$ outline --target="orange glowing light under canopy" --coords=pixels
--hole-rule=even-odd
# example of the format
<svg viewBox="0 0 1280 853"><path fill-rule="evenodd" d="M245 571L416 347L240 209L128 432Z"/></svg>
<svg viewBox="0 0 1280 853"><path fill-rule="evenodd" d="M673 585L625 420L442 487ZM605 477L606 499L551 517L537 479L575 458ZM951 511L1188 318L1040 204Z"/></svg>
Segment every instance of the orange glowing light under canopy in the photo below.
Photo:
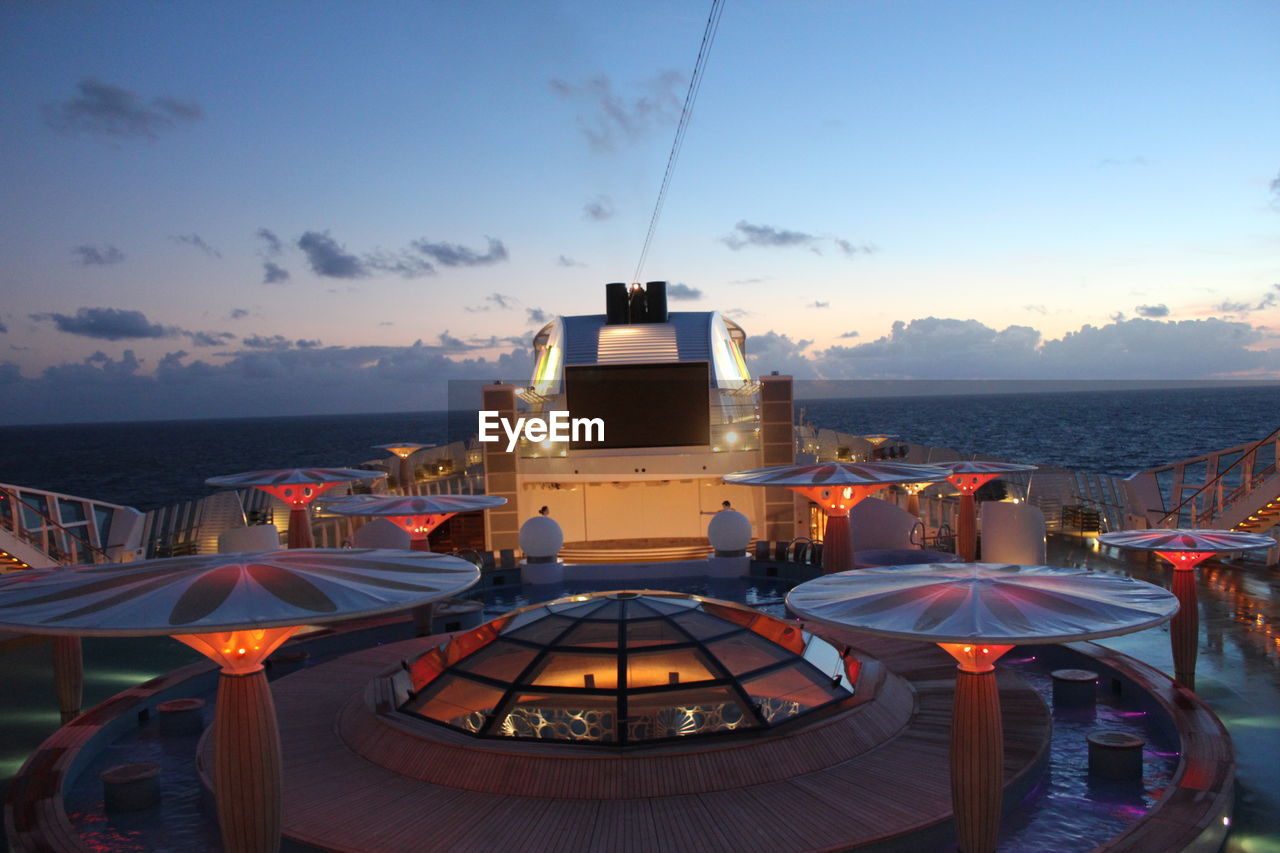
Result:
<svg viewBox="0 0 1280 853"><path fill-rule="evenodd" d="M1014 645L1005 645L973 642L975 643L938 643L939 647L956 659L959 670L975 673L988 672L993 670L995 661L1012 649Z"/></svg>
<svg viewBox="0 0 1280 853"><path fill-rule="evenodd" d="M271 628L250 628L226 632L191 634L174 634L173 638L191 647L220 665L223 673L234 675L246 675L263 669L263 661L303 626L288 626Z"/></svg>

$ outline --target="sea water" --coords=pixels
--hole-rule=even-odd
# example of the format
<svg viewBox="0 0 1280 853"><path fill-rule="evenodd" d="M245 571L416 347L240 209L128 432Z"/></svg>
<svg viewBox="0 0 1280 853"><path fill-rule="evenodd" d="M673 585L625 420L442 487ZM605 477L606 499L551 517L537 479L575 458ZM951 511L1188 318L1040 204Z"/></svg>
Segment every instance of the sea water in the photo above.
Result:
<svg viewBox="0 0 1280 853"><path fill-rule="evenodd" d="M1066 392L806 400L796 400L797 414L815 425L853 434L890 433L913 443L1097 473L1125 476L1140 470L1263 438L1280 425L1280 389L1253 387L1199 387L1155 390ZM393 441L440 443L459 437L456 417L452 428L444 411L265 418L0 427L0 482L66 493L147 510L211 494L205 478L260 469L295 467L340 467L389 456L372 446Z"/></svg>

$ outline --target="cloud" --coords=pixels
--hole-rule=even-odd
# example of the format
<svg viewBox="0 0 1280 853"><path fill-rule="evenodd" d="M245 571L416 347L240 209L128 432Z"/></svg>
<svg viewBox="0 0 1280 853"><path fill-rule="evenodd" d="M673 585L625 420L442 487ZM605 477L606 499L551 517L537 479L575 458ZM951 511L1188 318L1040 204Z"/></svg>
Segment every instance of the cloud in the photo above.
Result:
<svg viewBox="0 0 1280 853"><path fill-rule="evenodd" d="M586 265L571 258L561 254L556 261L556 266L567 267L585 267Z"/></svg>
<svg viewBox="0 0 1280 853"><path fill-rule="evenodd" d="M732 280L728 284L741 285L761 283L770 280L771 277L767 276L763 277L758 277Z"/></svg>
<svg viewBox="0 0 1280 853"><path fill-rule="evenodd" d="M241 319L250 315L250 310L239 308L233 308L229 313L229 319L234 320Z"/></svg>
<svg viewBox="0 0 1280 853"><path fill-rule="evenodd" d="M157 96L145 102L134 92L87 77L77 84L78 94L63 102L47 105L44 109L45 123L54 130L70 134L82 132L107 136L156 138L161 132L202 118L204 114L199 104L165 95Z"/></svg>
<svg viewBox="0 0 1280 853"><path fill-rule="evenodd" d="M600 152L614 152L620 142L633 142L644 138L656 127L675 124L679 118L682 106L680 91L684 83L683 75L675 71L667 71L639 84L639 94L623 96L615 92L612 80L605 74L595 75L579 85L557 78L548 83L555 94L578 105L580 110L577 117L579 129L593 150Z"/></svg>
<svg viewBox="0 0 1280 853"><path fill-rule="evenodd" d="M612 201L608 196L600 195L590 200L583 205L583 214L586 219L593 221L604 221L613 217L616 212Z"/></svg>
<svg viewBox="0 0 1280 853"><path fill-rule="evenodd" d="M86 244L73 247L71 251L83 266L108 265L119 263L125 260L125 256L123 252L113 245L96 246Z"/></svg>
<svg viewBox="0 0 1280 853"><path fill-rule="evenodd" d="M666 290L668 298L674 301L690 301L702 298L703 294L702 290L688 285L684 283L668 283Z"/></svg>
<svg viewBox="0 0 1280 853"><path fill-rule="evenodd" d="M830 307L830 302L826 301L814 301L814 302L807 304L806 307L817 309L824 309Z"/></svg>
<svg viewBox="0 0 1280 853"><path fill-rule="evenodd" d="M1214 310L1227 314L1246 316L1252 312L1265 310L1277 304L1277 292L1266 292L1255 302L1225 300L1214 305ZM1273 285L1273 289L1280 291L1280 286Z"/></svg>
<svg viewBox="0 0 1280 853"><path fill-rule="evenodd" d="M8 329L7 325L0 321L0 333L7 333Z"/></svg>
<svg viewBox="0 0 1280 853"><path fill-rule="evenodd" d="M220 252L205 242L203 238L195 233L183 235L170 235L170 239L179 243L189 245L198 249L210 256L219 258L223 257Z"/></svg>
<svg viewBox="0 0 1280 853"><path fill-rule="evenodd" d="M319 276L344 279L354 279L368 276L370 271L364 261L355 255L348 253L326 232L307 231L297 241L297 245L304 253L313 271Z"/></svg>
<svg viewBox="0 0 1280 853"><path fill-rule="evenodd" d="M274 256L281 254L283 250L283 243L274 232L265 227L261 227L255 232L255 236L263 241L265 245L264 251L267 255Z"/></svg>
<svg viewBox="0 0 1280 853"><path fill-rule="evenodd" d="M179 330L150 322L141 311L110 308L91 308L81 307L74 316L58 313L30 314L32 320L51 320L61 332L75 335L112 341L171 337L178 334Z"/></svg>
<svg viewBox="0 0 1280 853"><path fill-rule="evenodd" d="M805 356L804 351L812 345L812 340L797 340L771 330L762 334L756 334L749 337L746 354L748 365L754 375L774 370L801 379L818 378L813 360Z"/></svg>
<svg viewBox="0 0 1280 853"><path fill-rule="evenodd" d="M1271 191L1278 196L1280 196L1280 173L1278 173L1276 178L1271 181L1269 186Z"/></svg>
<svg viewBox="0 0 1280 853"><path fill-rule="evenodd" d="M287 281L290 277L290 272L272 261L263 261L263 284L272 284Z"/></svg>
<svg viewBox="0 0 1280 853"><path fill-rule="evenodd" d="M539 308L526 308L527 318L527 322L535 324L544 324L550 322L553 315Z"/></svg>
<svg viewBox="0 0 1280 853"><path fill-rule="evenodd" d="M869 244L855 245L850 241L839 238L832 238L836 246L842 251L844 255L851 257L858 254L872 254L879 250L874 246Z"/></svg>
<svg viewBox="0 0 1280 853"><path fill-rule="evenodd" d="M734 319L747 318L745 317L755 316L755 313L746 309L740 308L731 308L720 311L723 316Z"/></svg>
<svg viewBox="0 0 1280 853"><path fill-rule="evenodd" d="M508 260L508 253L501 240L486 237L488 245L486 252L482 252L457 244L442 242L434 243L421 239L412 242L412 247L441 265L449 267L464 267L489 265Z"/></svg>
<svg viewBox="0 0 1280 853"><path fill-rule="evenodd" d="M389 326L393 326L396 324L392 321L380 321L377 325L380 327Z"/></svg>
<svg viewBox="0 0 1280 853"><path fill-rule="evenodd" d="M817 238L813 235L807 233L765 225L754 225L742 220L734 226L734 232L720 240L735 251L747 246L770 247L787 247L808 245L813 243Z"/></svg>
<svg viewBox="0 0 1280 853"><path fill-rule="evenodd" d="M1134 311L1139 317L1148 318L1160 318L1167 317L1170 313L1170 309L1164 304L1156 304L1154 305L1140 305L1135 307Z"/></svg>
<svg viewBox="0 0 1280 853"><path fill-rule="evenodd" d="M225 332L217 332L189 331L183 330L179 333L189 337L193 345L199 347L208 347L221 346L236 339L236 335Z"/></svg>
<svg viewBox="0 0 1280 853"><path fill-rule="evenodd" d="M485 297L485 301L492 304L486 305L465 307L464 310L471 313L475 313L488 311L495 306L502 310L512 310L518 301L514 297L495 292Z"/></svg>
<svg viewBox="0 0 1280 853"><path fill-rule="evenodd" d="M1049 314L1046 306L1042 304L1029 304L1022 306L1024 311L1045 315Z"/></svg>
<svg viewBox="0 0 1280 853"><path fill-rule="evenodd" d="M859 332L855 330L851 330L840 334L839 338L843 339L856 338L860 336Z"/></svg>

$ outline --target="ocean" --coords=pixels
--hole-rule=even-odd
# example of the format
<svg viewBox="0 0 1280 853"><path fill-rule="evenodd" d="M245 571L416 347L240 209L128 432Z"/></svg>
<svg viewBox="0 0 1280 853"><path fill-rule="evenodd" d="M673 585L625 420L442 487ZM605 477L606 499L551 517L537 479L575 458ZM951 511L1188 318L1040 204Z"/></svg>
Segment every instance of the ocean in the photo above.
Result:
<svg viewBox="0 0 1280 853"><path fill-rule="evenodd" d="M807 422L852 434L888 433L918 444L992 455L1005 459L1122 476L1151 467L1263 438L1280 425L1280 388L1219 386L1167 389L797 400L796 409ZM0 482L45 489L149 510L212 493L203 483L207 477L268 468L345 466L386 455L371 446L400 440L440 444L450 439L449 417L443 411L291 417L0 427Z"/></svg>

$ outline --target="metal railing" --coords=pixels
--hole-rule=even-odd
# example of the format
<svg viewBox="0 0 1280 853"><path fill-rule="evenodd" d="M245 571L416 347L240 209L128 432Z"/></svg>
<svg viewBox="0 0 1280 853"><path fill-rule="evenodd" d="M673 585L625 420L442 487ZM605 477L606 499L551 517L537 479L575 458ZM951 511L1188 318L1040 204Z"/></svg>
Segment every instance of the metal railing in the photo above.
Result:
<svg viewBox="0 0 1280 853"><path fill-rule="evenodd" d="M1210 522L1259 486L1276 475L1276 461L1258 471L1254 469L1259 449L1271 442L1277 442L1280 452L1280 426L1269 435L1250 445L1244 445L1152 470L1153 474L1168 470L1182 470L1187 464L1214 459L1244 450L1237 459L1166 513L1156 522L1155 527L1178 526L1184 510L1188 512L1192 528ZM1224 492L1225 478L1239 467L1241 482L1229 492ZM1201 498L1207 496L1211 499L1202 504Z"/></svg>
<svg viewBox="0 0 1280 853"><path fill-rule="evenodd" d="M51 517L46 511L25 498L24 493L10 486L0 486L0 525L22 541L43 553L58 564L67 565L88 562L96 563L113 562L112 558L104 549L93 543L86 534L70 528ZM31 513L41 521L37 529L23 523L22 512ZM50 493L37 492L43 496Z"/></svg>

